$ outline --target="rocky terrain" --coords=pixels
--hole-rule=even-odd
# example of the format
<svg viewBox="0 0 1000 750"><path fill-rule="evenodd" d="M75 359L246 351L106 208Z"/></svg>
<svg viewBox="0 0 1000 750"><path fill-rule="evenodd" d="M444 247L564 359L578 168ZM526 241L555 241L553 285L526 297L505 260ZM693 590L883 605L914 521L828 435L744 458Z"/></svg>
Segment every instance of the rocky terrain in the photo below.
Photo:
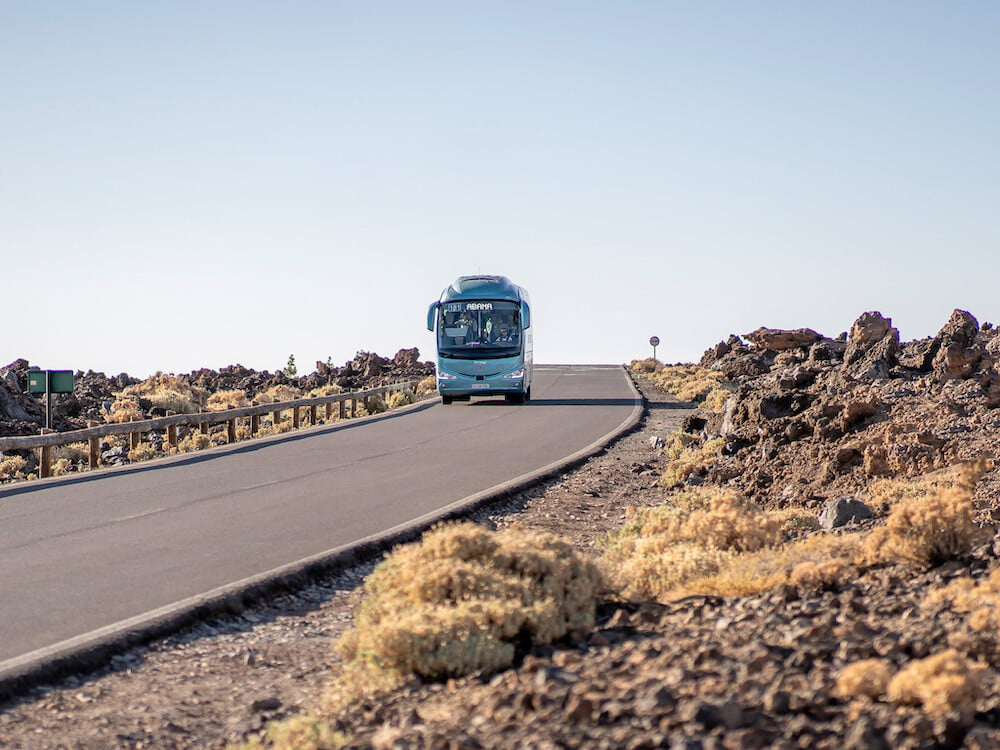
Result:
<svg viewBox="0 0 1000 750"><path fill-rule="evenodd" d="M360 352L340 368L317 360L314 372L301 377L291 377L282 372L258 371L236 364L217 371L204 368L176 377L180 383L203 389L210 395L219 391L240 390L250 399L278 385L286 385L306 391L333 384L346 391L363 389L394 382L420 379L434 373L433 362L419 362L419 349L401 349L391 359L367 352ZM53 428L60 431L84 428L91 421L103 422L115 396L127 387L137 385L141 380L124 373L108 377L104 372L79 371L74 374L74 393L53 395ZM0 436L36 434L45 423L44 397L26 393L28 372L39 369L23 359L18 359L0 369ZM141 418L162 416L148 400L140 402Z"/></svg>
<svg viewBox="0 0 1000 750"><path fill-rule="evenodd" d="M922 566L889 563L839 568L819 586L783 584L748 596L699 595L663 602L626 601L611 595L599 604L597 626L587 637L523 649L513 669L438 682L410 679L401 689L325 718L352 747L365 748L959 748L1000 748L1000 593L985 595L978 620L952 599L927 595L968 579L988 590L1000 549L994 528L1000 504L1000 470L990 467L974 489L978 541L944 563ZM687 487L737 488L765 508L807 507L823 520L817 535L862 535L885 524L892 503L875 501L869 490L878 480L921 476L998 452L1000 339L993 327L957 310L937 336L903 344L889 320L875 312L862 315L846 334L832 339L810 330L759 330L724 341L706 352L701 365L726 392L724 401L682 402L655 384L656 366L634 368L649 408L641 427L571 473L482 512L475 520L492 527L519 526L557 534L597 556L602 534L622 526L628 509L659 506ZM80 675L0 706L0 748L213 747L263 736L266 723L323 706L323 687L342 667L330 644L349 625L369 564L258 606L231 620L214 622L122 655L99 674ZM681 433L695 443L719 447L678 484L663 481L673 459L665 448ZM878 669L897 674L905 688L890 700L878 686ZM854 683L844 681L848 666L867 666ZM836 513L847 496L852 514Z"/></svg>
<svg viewBox="0 0 1000 750"><path fill-rule="evenodd" d="M1000 333L988 322L981 326L970 313L957 309L936 336L903 344L890 320L873 311L860 316L848 332L833 340L808 329L783 331L761 328L741 338L733 336L706 352L700 364L723 374L734 394L721 413L708 415L687 429L725 438L724 456L703 478L706 482L738 486L760 502L783 504L815 504L832 497L863 492L874 478L916 476L983 455L1000 455ZM985 477L977 496L993 503L1000 501L1000 476L994 471Z"/></svg>

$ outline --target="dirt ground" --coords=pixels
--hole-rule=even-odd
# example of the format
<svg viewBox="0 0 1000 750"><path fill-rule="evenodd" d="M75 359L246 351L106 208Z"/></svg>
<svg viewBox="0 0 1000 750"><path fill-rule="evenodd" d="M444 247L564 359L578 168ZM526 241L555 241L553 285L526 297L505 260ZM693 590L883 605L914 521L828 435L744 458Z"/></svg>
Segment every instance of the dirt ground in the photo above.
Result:
<svg viewBox="0 0 1000 750"><path fill-rule="evenodd" d="M330 644L350 623L362 579L373 568L370 563L255 607L234 618L203 623L198 627L116 657L107 669L34 689L28 696L0 705L0 748L217 748L257 733L271 720L308 709L318 703L322 687L339 664ZM476 520L499 527L514 522L561 535L583 549L593 549L597 535L620 524L626 506L658 504L663 491L655 486L661 470L661 452L652 448L650 438L671 434L694 408L646 385L649 409L642 427L577 469L480 513Z"/></svg>

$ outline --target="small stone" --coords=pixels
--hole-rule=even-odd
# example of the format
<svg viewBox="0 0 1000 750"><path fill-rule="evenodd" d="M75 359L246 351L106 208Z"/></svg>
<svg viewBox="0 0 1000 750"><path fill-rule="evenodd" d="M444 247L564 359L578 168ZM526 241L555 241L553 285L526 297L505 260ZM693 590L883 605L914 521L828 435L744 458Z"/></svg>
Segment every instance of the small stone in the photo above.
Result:
<svg viewBox="0 0 1000 750"><path fill-rule="evenodd" d="M272 696L254 701L251 707L252 711L257 712L266 712L278 710L282 705L282 701L276 697Z"/></svg>

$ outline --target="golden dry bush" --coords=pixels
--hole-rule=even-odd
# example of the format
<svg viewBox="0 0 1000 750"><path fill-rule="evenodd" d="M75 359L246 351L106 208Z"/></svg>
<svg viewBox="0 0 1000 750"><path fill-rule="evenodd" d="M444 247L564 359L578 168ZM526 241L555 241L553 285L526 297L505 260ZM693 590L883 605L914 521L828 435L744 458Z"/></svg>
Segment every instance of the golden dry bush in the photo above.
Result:
<svg viewBox="0 0 1000 750"><path fill-rule="evenodd" d="M153 407L184 414L201 412L208 395L208 390L193 385L185 379L174 375L159 372L139 383L124 388L116 397L139 397L149 400Z"/></svg>
<svg viewBox="0 0 1000 750"><path fill-rule="evenodd" d="M762 511L736 491L703 490L699 489L678 494L678 503L650 508L639 508L626 511L626 520L622 527L600 539L604 557L616 585L628 598L657 599L670 598L676 591L689 590L691 586L706 588L720 587L739 592L749 588L771 587L783 581L787 574L754 574L750 580L741 580L738 563L745 558L741 553L760 551L779 545L783 539L780 519Z"/></svg>
<svg viewBox="0 0 1000 750"><path fill-rule="evenodd" d="M66 458L60 458L53 462L50 467L51 476L63 476L73 471L74 469L72 462Z"/></svg>
<svg viewBox="0 0 1000 750"><path fill-rule="evenodd" d="M633 372L654 382L683 401L701 401L706 407L717 413L721 412L731 393L733 386L725 381L724 375L718 371L696 365L683 365L663 366L658 363L654 366L634 361L630 367Z"/></svg>
<svg viewBox="0 0 1000 750"><path fill-rule="evenodd" d="M27 462L22 456L3 456L0 460L0 479L12 479L23 478L23 471Z"/></svg>
<svg viewBox="0 0 1000 750"><path fill-rule="evenodd" d="M989 535L975 521L972 495L978 481L991 466L991 462L980 460L961 465L952 484L943 484L925 493L925 487L919 485L915 494L900 493L900 498L891 510L885 526L877 528L870 533L863 548L861 561L865 564L892 563L903 563L926 569L966 554Z"/></svg>
<svg viewBox="0 0 1000 750"><path fill-rule="evenodd" d="M122 423L142 420L144 417L137 396L125 395L121 393L116 396L109 409L102 409L102 414L107 422L116 423Z"/></svg>
<svg viewBox="0 0 1000 750"><path fill-rule="evenodd" d="M436 375L431 374L420 380L416 388L416 394L419 396L424 396L437 392L437 380Z"/></svg>
<svg viewBox="0 0 1000 750"><path fill-rule="evenodd" d="M391 409L410 404L415 403L417 399L416 394L411 389L401 389L390 393L386 401L388 408Z"/></svg>
<svg viewBox="0 0 1000 750"><path fill-rule="evenodd" d="M823 590L844 579L852 569L850 561L844 558L838 557L823 561L807 561L797 564L791 571L788 577L789 584L797 588L811 590Z"/></svg>
<svg viewBox="0 0 1000 750"><path fill-rule="evenodd" d="M253 400L253 405L258 405L275 403L298 400L302 398L303 394L302 390L286 384L279 384L269 388L265 391L256 395Z"/></svg>
<svg viewBox="0 0 1000 750"><path fill-rule="evenodd" d="M346 738L316 716L309 714L299 714L282 720L269 723L263 739L253 738L243 743L237 744L229 743L225 750L339 750L347 744Z"/></svg>
<svg viewBox="0 0 1000 750"><path fill-rule="evenodd" d="M212 412L223 411L250 406L250 401L244 391L239 389L217 391L209 396L205 405L207 411Z"/></svg>
<svg viewBox="0 0 1000 750"><path fill-rule="evenodd" d="M945 604L954 611L968 614L967 622L970 628L977 632L1000 632L1000 568L995 568L984 580L978 583L970 577L963 577L955 580L943 587L931 591L925 598L925 604L929 606Z"/></svg>
<svg viewBox="0 0 1000 750"><path fill-rule="evenodd" d="M149 444L141 443L135 448L129 450L127 456L130 462L139 462L151 459L157 455L157 451Z"/></svg>
<svg viewBox="0 0 1000 750"><path fill-rule="evenodd" d="M705 474L720 457L725 440L720 438L704 441L697 437L686 433L677 433L665 449L664 452L669 461L659 481L662 486L670 488L683 484L692 476Z"/></svg>
<svg viewBox="0 0 1000 750"><path fill-rule="evenodd" d="M896 674L888 683L887 696L891 702L907 705L920 705L929 716L937 717L953 712L968 717L975 712L976 703L984 693L983 668L969 660L952 648L923 659L914 660Z"/></svg>
<svg viewBox="0 0 1000 750"><path fill-rule="evenodd" d="M629 366L629 370L634 373L646 375L655 373L663 369L664 366L657 359L650 358L639 360L632 360Z"/></svg>
<svg viewBox="0 0 1000 750"><path fill-rule="evenodd" d="M210 435L196 431L191 432L178 442L178 450L181 452L192 452L202 450L212 446L212 440Z"/></svg>
<svg viewBox="0 0 1000 750"><path fill-rule="evenodd" d="M836 688L840 696L846 699L860 699L877 700L884 696L892 675L889 660L874 658L862 660L848 664L839 673L836 680Z"/></svg>
<svg viewBox="0 0 1000 750"><path fill-rule="evenodd" d="M492 532L469 522L440 525L425 534L421 542L396 548L364 582L365 598L355 611L355 626L337 642L337 651L356 666L368 661L372 671L389 670L399 674L414 673L433 680L480 670L493 671L512 664L516 642L549 643L570 634L581 636L593 628L597 594L603 581L596 565L569 544L553 536L515 528ZM367 667L355 666L351 680L357 684ZM331 689L335 694L347 692L342 684Z"/></svg>

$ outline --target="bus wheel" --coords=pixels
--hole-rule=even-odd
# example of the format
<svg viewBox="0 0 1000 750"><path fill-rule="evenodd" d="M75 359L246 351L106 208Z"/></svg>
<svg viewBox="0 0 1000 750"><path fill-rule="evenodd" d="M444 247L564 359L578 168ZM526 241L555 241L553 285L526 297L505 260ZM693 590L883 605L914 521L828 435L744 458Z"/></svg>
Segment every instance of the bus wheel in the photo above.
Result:
<svg viewBox="0 0 1000 750"><path fill-rule="evenodd" d="M451 396L442 395L441 400L442 404L447 405L451 404L453 400Z"/></svg>
<svg viewBox="0 0 1000 750"><path fill-rule="evenodd" d="M506 402L512 404L523 404L525 401L525 394L521 393L517 393L515 394L506 394L505 397Z"/></svg>

